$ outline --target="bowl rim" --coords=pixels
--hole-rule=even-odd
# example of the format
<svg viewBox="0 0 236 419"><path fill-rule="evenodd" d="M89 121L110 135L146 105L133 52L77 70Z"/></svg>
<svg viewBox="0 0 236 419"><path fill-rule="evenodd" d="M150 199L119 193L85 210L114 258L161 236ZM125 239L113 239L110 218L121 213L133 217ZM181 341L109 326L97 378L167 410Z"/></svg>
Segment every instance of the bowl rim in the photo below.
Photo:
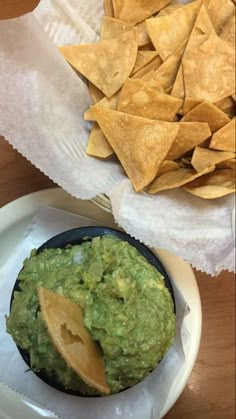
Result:
<svg viewBox="0 0 236 419"><path fill-rule="evenodd" d="M47 249L65 248L67 246L72 245L70 246L78 245L84 242L89 241L96 237L101 237L109 235L114 236L128 243L137 249L141 255L161 273L164 279L165 285L169 291L174 305L174 312L176 315L176 303L170 275L166 270L159 258L151 249L141 242L127 233L123 231L108 227L96 226L89 226L85 227L78 227L65 231L54 236L48 240L35 250L37 255ZM83 398L92 398L111 397L113 394L107 396L99 395L90 395L79 392L80 391L67 390L61 385L54 375L50 376L49 373L42 369L38 372L31 369L29 351L21 348L19 345L16 345L21 356L29 368L26 372L31 371L46 384L63 393ZM20 282L17 275L17 277L12 290L10 302L10 312L14 299L14 292L22 292L19 286ZM129 387L120 391L119 393L123 392L129 389ZM132 388L139 384L142 380L140 382L135 384ZM19 273L25 268L23 266ZM59 245L58 243L64 243Z"/></svg>

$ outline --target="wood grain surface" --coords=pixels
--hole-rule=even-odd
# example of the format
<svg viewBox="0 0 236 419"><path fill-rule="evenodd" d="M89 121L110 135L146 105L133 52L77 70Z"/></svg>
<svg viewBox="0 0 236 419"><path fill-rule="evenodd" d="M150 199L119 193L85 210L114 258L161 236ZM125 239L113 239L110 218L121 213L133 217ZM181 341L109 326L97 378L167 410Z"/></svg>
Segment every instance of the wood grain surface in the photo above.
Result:
<svg viewBox="0 0 236 419"><path fill-rule="evenodd" d="M234 274L227 272L222 273L215 279L203 273L195 271L202 301L203 317L203 324L202 339L198 358L184 392L171 410L166 416L166 419L235 419L235 283ZM31 192L55 186L52 182L9 145L4 139L0 137L0 207L19 197Z"/></svg>

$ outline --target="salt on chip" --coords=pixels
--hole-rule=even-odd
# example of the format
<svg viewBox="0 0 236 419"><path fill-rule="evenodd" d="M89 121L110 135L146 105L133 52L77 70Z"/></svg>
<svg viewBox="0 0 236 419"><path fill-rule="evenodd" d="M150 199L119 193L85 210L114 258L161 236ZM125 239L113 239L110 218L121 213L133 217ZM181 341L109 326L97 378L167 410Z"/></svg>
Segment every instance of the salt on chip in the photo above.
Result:
<svg viewBox="0 0 236 419"><path fill-rule="evenodd" d="M117 106L120 94L120 91L116 93L116 94L109 98L105 97L103 98L94 105L89 108L84 114L84 120L89 121L95 121L94 115L93 114L93 110L94 106L104 107L115 110L116 108L117 110Z"/></svg>
<svg viewBox="0 0 236 419"><path fill-rule="evenodd" d="M95 122L89 136L88 143L86 150L87 154L96 157L102 158L106 158L112 155L114 152L110 145L99 126L96 122Z"/></svg>
<svg viewBox="0 0 236 419"><path fill-rule="evenodd" d="M163 61L164 61L171 55L188 40L198 13L201 4L201 0L198 0L179 8L172 13L160 17L148 19L146 22L149 35L153 44L160 55Z"/></svg>
<svg viewBox="0 0 236 419"><path fill-rule="evenodd" d="M202 102L185 115L181 120L181 122L207 122L212 133L214 133L228 123L230 120L226 114L213 104L209 102Z"/></svg>
<svg viewBox="0 0 236 419"><path fill-rule="evenodd" d="M103 40L108 40L116 37L125 32L127 32L131 30L132 29L132 25L127 24L117 19L108 16L104 16L102 22L100 30L100 39Z"/></svg>
<svg viewBox="0 0 236 419"><path fill-rule="evenodd" d="M113 5L112 0L104 0L104 12L106 16L113 17L114 15Z"/></svg>
<svg viewBox="0 0 236 419"><path fill-rule="evenodd" d="M119 100L117 109L122 112L140 116L146 118L155 119L165 121L173 121L178 111L182 104L182 101L178 99L157 91L149 87L145 81L136 79L128 79L123 86Z"/></svg>
<svg viewBox="0 0 236 419"><path fill-rule="evenodd" d="M133 70L131 74L131 76L138 72L140 70L154 60L158 55L159 54L155 51L138 51L136 62Z"/></svg>
<svg viewBox="0 0 236 419"><path fill-rule="evenodd" d="M158 69L162 63L162 61L159 56L158 54L154 59L145 66L138 71L133 75L132 74L132 78L141 78L151 71L154 71Z"/></svg>
<svg viewBox="0 0 236 419"><path fill-rule="evenodd" d="M235 152L236 150L236 139L235 137L236 133L235 128L236 130L235 123L235 118L234 118L226 125L216 132L215 133L212 137L212 139L209 147L215 149L224 151L228 151Z"/></svg>
<svg viewBox="0 0 236 419"><path fill-rule="evenodd" d="M172 144L179 130L178 124L167 122L152 120L131 115L125 113L104 108L95 107L94 114L99 125L115 152L136 191L140 191L154 179Z"/></svg>
<svg viewBox="0 0 236 419"><path fill-rule="evenodd" d="M187 152L191 150L196 146L200 144L205 140L211 136L211 132L207 123L199 122L180 122L176 123L180 128L176 138L167 156L167 159L174 160L180 157Z"/></svg>
<svg viewBox="0 0 236 419"><path fill-rule="evenodd" d="M103 98L104 98L104 94L95 86L89 81L88 83L88 87L89 93L93 101L93 103L95 103L99 101Z"/></svg>
<svg viewBox="0 0 236 419"><path fill-rule="evenodd" d="M183 55L183 59L187 57L188 53L191 49L199 46L209 37L211 33L215 33L215 31L208 14L204 3L201 6L195 22L194 26L187 44ZM184 80L182 62L179 68L173 88L171 92L172 95L180 98L184 100L185 94Z"/></svg>
<svg viewBox="0 0 236 419"><path fill-rule="evenodd" d="M120 89L132 71L136 60L138 44L137 37L137 31L133 29L124 33L123 33L112 39L102 41L92 44L84 44L72 46L68 46L60 47L60 50L69 63L108 97L110 97Z"/></svg>
<svg viewBox="0 0 236 419"><path fill-rule="evenodd" d="M138 23L143 21L151 16L155 13L162 9L169 4L172 0L113 0L113 5L116 12L116 17L125 22L130 23L134 25Z"/></svg>
<svg viewBox="0 0 236 419"><path fill-rule="evenodd" d="M84 326L83 310L79 305L68 299L47 289L41 287L39 290L39 299L42 316L46 324L50 336L56 348L69 367L71 367L81 378L85 383L102 393L106 394L110 394L110 389L107 384L106 379L104 362L99 348L92 339L88 329Z"/></svg>
<svg viewBox="0 0 236 419"><path fill-rule="evenodd" d="M191 163L194 169L198 172L200 172L206 168L210 166L215 165L224 161L229 160L235 157L235 154L231 152L219 151L215 151L200 147L196 147L193 154L191 161Z"/></svg>
<svg viewBox="0 0 236 419"><path fill-rule="evenodd" d="M213 34L199 47L195 48L188 52L188 56L182 60L183 65L185 92L186 96L194 98L203 101L208 101L214 103L234 93L235 89L235 56L233 48L226 42L221 40L217 35Z"/></svg>
<svg viewBox="0 0 236 419"><path fill-rule="evenodd" d="M229 18L234 12L235 14L235 7L232 1L230 0L204 0L204 2L207 8L208 13L213 24L217 34L220 35L222 29Z"/></svg>
<svg viewBox="0 0 236 419"><path fill-rule="evenodd" d="M211 167L206 169L201 172L197 172L193 169L189 168L180 168L176 170L165 173L159 177L157 177L148 189L148 193L155 194L162 191L176 188L182 186L191 181L215 169L215 165Z"/></svg>
<svg viewBox="0 0 236 419"><path fill-rule="evenodd" d="M222 197L235 192L235 171L231 169L224 169L222 170L217 170L212 173L203 176L185 185L184 189L191 194L204 199L214 199Z"/></svg>

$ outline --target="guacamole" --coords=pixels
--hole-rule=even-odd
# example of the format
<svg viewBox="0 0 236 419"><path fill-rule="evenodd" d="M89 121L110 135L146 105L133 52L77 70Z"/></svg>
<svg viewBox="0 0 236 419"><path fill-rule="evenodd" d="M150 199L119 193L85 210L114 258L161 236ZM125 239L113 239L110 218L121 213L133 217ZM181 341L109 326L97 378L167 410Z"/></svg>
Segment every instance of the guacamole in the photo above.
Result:
<svg viewBox="0 0 236 419"><path fill-rule="evenodd" d="M23 269L18 276L21 292L15 292L11 312L7 320L7 330L12 336L17 345L29 352L31 367L36 373L42 369L54 377L67 389L89 394L96 394L96 390L88 387L73 370L68 367L53 345L40 312L38 296L38 288L42 286L68 298L79 304L83 308L85 325L93 338L101 347L105 364L107 382L113 394L136 384L155 368L171 344L175 333L175 318L171 296L164 283L163 277L133 246L115 237L108 235L62 249L47 249L38 254L34 249L30 257L25 260Z"/></svg>

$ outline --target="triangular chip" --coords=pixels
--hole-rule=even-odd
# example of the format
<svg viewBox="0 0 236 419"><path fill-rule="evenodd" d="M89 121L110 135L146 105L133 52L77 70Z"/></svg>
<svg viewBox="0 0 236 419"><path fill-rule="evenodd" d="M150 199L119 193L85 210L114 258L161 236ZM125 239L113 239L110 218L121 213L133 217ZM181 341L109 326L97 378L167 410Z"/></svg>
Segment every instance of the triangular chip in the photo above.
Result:
<svg viewBox="0 0 236 419"><path fill-rule="evenodd" d="M187 152L191 150L196 146L200 144L209 137L211 136L211 132L207 123L199 122L180 122L176 124L178 124L180 128L176 138L167 156L167 159L174 160L178 158Z"/></svg>
<svg viewBox="0 0 236 419"><path fill-rule="evenodd" d="M224 169L222 170L217 170L213 173L207 174L185 185L184 188L185 190L193 195L200 197L204 199L214 199L222 197L235 192L235 171L230 169Z"/></svg>
<svg viewBox="0 0 236 419"><path fill-rule="evenodd" d="M89 136L88 143L86 150L87 154L91 155L92 156L102 158L106 158L112 155L114 152L106 138L97 123L94 123L94 124Z"/></svg>
<svg viewBox="0 0 236 419"><path fill-rule="evenodd" d="M232 120L226 125L216 132L213 136L209 147L215 149L219 150L235 152L236 150L236 141L235 134L236 136L235 118Z"/></svg>
<svg viewBox="0 0 236 419"><path fill-rule="evenodd" d="M161 66L162 62L158 54L154 59L141 69L135 73L132 77L133 78L141 78L151 71L155 71Z"/></svg>
<svg viewBox="0 0 236 419"><path fill-rule="evenodd" d="M131 31L132 27L132 26L121 21L117 19L107 16L103 17L103 18L100 30L100 36L101 40L109 40L116 37L125 32Z"/></svg>
<svg viewBox="0 0 236 419"><path fill-rule="evenodd" d="M236 27L235 18L235 11L229 18L225 24L221 33L220 36L223 40L227 42L234 48L235 48L235 31Z"/></svg>
<svg viewBox="0 0 236 419"><path fill-rule="evenodd" d="M182 45L187 42L193 27L201 2L202 1L198 0L179 8L172 13L158 18L159 17L146 20L148 32L152 42L163 61L164 61L178 49Z"/></svg>
<svg viewBox="0 0 236 419"><path fill-rule="evenodd" d="M178 9L178 8L183 7L183 5L178 3L174 3L176 2L169 4L168 6L164 8L158 13L156 17L158 18L172 13Z"/></svg>
<svg viewBox="0 0 236 419"><path fill-rule="evenodd" d="M172 189L182 186L191 181L201 176L214 170L215 166L210 167L201 172L197 172L193 169L189 168L180 168L177 170L167 172L156 178L153 182L148 189L148 193L153 194L160 192L165 190Z"/></svg>
<svg viewBox="0 0 236 419"><path fill-rule="evenodd" d="M159 92L149 87L145 81L136 79L128 79L125 83L121 92L117 108L119 111L139 116L146 118L155 119L165 121L173 121L178 111L182 104L182 101L169 95Z"/></svg>
<svg viewBox="0 0 236 419"><path fill-rule="evenodd" d="M235 89L235 54L233 49L226 41L221 40L217 35L213 34L199 47L195 48L188 52L188 57L183 59L184 82L185 86L185 92L187 97L191 97L203 101L208 101L214 103L234 93Z"/></svg>
<svg viewBox="0 0 236 419"><path fill-rule="evenodd" d="M136 62L133 70L131 74L132 75L134 75L136 73L148 64L154 60L158 55L159 54L155 51L138 51Z"/></svg>
<svg viewBox="0 0 236 419"><path fill-rule="evenodd" d="M170 0L113 0L114 9L116 10L116 17L123 21L128 23L135 24L145 20L151 16L155 13L162 9L172 1Z"/></svg>
<svg viewBox="0 0 236 419"><path fill-rule="evenodd" d="M99 101L103 98L104 98L104 94L95 86L89 81L88 84L89 93L94 103L98 102Z"/></svg>
<svg viewBox="0 0 236 419"><path fill-rule="evenodd" d="M105 15L109 17L113 17L114 15L113 5L112 0L104 0L104 11Z"/></svg>
<svg viewBox="0 0 236 419"><path fill-rule="evenodd" d="M164 90L158 79L158 76L156 71L150 71L150 72L144 75L141 79L141 80L145 81L147 86L156 90L160 92L164 92Z"/></svg>
<svg viewBox="0 0 236 419"><path fill-rule="evenodd" d="M93 114L93 110L94 106L104 107L115 110L116 108L117 110L117 106L120 94L120 91L116 93L116 94L109 98L105 97L96 103L95 105L91 106L90 107L84 114L84 120L89 121L95 121L94 115Z"/></svg>
<svg viewBox="0 0 236 419"><path fill-rule="evenodd" d="M211 33L215 33L215 31L207 12L206 8L204 4L202 4L197 17L192 31L185 50L183 55L183 59L188 57L188 52L193 48L198 47L209 37ZM184 99L185 95L185 91L183 71L182 62L179 68L173 88L171 92L172 95L179 98Z"/></svg>
<svg viewBox="0 0 236 419"><path fill-rule="evenodd" d="M193 154L191 161L191 163L194 169L198 172L200 172L206 168L210 166L215 165L224 161L231 159L235 157L235 154L231 152L217 151L210 150L205 148L197 147L196 147Z"/></svg>
<svg viewBox="0 0 236 419"><path fill-rule="evenodd" d="M147 119L104 108L95 107L94 114L98 123L115 152L123 167L131 181L136 191L140 191L154 179L172 144L178 132L178 124Z"/></svg>
<svg viewBox="0 0 236 419"><path fill-rule="evenodd" d="M138 42L139 48L147 45L151 43L150 37L149 37L146 25L146 23L145 21L137 24L136 27L138 31ZM152 45L152 49L153 49L153 45L151 44Z"/></svg>
<svg viewBox="0 0 236 419"><path fill-rule="evenodd" d="M181 120L181 122L207 122L212 133L216 132L218 130L228 123L230 120L227 115L214 105L212 103L208 102L202 102L185 115Z"/></svg>
<svg viewBox="0 0 236 419"><path fill-rule="evenodd" d="M168 160L164 160L160 167L160 168L157 175L159 176L170 171L178 170L179 168L179 164L176 162Z"/></svg>
<svg viewBox="0 0 236 419"><path fill-rule="evenodd" d="M118 91L129 76L134 66L136 60L138 44L137 41L137 31L133 29L110 40L106 40L91 44L84 44L73 46L69 46L61 47L60 50L69 63L74 67L85 77L89 80L108 97L110 97Z"/></svg>
<svg viewBox="0 0 236 419"><path fill-rule="evenodd" d="M229 18L234 12L235 14L235 7L232 1L230 0L204 0L204 2L207 8L208 13L213 24L217 34L220 35L221 32L223 27Z"/></svg>
<svg viewBox="0 0 236 419"><path fill-rule="evenodd" d="M106 394L110 394L110 389L107 384L105 374L105 365L100 350L92 339L88 330L84 325L83 312L82 308L77 304L66 298L47 289L41 287L39 290L39 299L42 316L46 324L50 336L56 348L66 362L68 366L72 368L81 378L85 383L102 393Z"/></svg>
<svg viewBox="0 0 236 419"><path fill-rule="evenodd" d="M185 115L193 109L198 105L203 102L201 102L201 101L194 98L186 97L185 96L183 111L183 115Z"/></svg>

